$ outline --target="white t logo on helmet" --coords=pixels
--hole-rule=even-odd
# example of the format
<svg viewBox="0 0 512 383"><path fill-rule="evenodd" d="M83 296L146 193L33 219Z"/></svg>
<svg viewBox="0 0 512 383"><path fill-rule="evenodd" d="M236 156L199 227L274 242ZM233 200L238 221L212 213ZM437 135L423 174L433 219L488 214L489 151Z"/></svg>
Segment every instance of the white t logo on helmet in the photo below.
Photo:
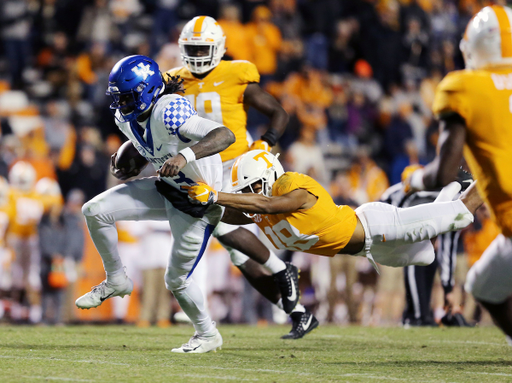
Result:
<svg viewBox="0 0 512 383"><path fill-rule="evenodd" d="M139 63L138 66L132 68L131 70L137 74L137 76L142 76L144 81L146 80L149 75L153 75L154 73L155 72L150 69L150 65L148 64L144 65L144 63Z"/></svg>

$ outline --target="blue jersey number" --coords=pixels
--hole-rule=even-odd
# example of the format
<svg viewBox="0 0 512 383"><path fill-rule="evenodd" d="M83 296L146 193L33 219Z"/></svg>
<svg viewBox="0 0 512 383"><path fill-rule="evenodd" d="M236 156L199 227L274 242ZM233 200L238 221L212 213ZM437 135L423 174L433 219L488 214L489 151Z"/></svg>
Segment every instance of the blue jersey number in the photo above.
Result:
<svg viewBox="0 0 512 383"><path fill-rule="evenodd" d="M177 178L173 178L173 181L177 183L178 184L184 184L193 185L197 183L186 177L184 173L180 171L178 174Z"/></svg>

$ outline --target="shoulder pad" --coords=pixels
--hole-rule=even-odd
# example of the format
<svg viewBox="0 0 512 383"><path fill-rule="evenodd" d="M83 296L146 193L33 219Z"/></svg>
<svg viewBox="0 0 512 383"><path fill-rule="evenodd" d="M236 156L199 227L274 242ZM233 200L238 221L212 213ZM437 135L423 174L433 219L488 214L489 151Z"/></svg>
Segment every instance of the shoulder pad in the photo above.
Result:
<svg viewBox="0 0 512 383"><path fill-rule="evenodd" d="M197 113L189 102L187 98L176 94L164 95L159 101L157 113L163 118L163 122L165 127L170 134L172 134L192 116L197 115Z"/></svg>

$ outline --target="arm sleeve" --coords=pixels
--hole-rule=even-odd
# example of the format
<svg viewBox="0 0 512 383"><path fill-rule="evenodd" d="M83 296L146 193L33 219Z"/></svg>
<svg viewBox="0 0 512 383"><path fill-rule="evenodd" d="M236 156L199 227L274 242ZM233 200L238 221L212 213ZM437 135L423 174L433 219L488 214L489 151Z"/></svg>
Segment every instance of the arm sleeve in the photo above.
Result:
<svg viewBox="0 0 512 383"><path fill-rule="evenodd" d="M210 132L215 129L224 126L217 122L210 120L194 115L189 118L179 129L181 135L194 141L199 141L203 138Z"/></svg>
<svg viewBox="0 0 512 383"><path fill-rule="evenodd" d="M245 69L241 74L241 82L244 83L259 83L260 81L260 75L256 67L253 63L249 62L244 62Z"/></svg>
<svg viewBox="0 0 512 383"><path fill-rule="evenodd" d="M457 113L468 123L471 118L471 108L464 79L463 72L452 72L445 77L438 86L436 90L433 106L433 112L437 118L447 113Z"/></svg>
<svg viewBox="0 0 512 383"><path fill-rule="evenodd" d="M278 178L274 184L272 188L272 196L281 196L290 192L300 187L299 186L291 173L286 173Z"/></svg>

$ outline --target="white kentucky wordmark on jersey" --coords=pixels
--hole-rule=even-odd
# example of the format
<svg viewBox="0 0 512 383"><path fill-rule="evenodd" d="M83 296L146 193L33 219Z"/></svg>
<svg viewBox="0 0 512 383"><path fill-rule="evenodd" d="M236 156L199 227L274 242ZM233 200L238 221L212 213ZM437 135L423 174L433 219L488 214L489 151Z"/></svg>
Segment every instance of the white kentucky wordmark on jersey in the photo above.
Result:
<svg viewBox="0 0 512 383"><path fill-rule="evenodd" d="M136 73L137 76L142 76L144 80L145 81L149 75L153 75L154 73L155 72L150 69L150 65L149 64L139 63L137 66L132 68L131 70Z"/></svg>
<svg viewBox="0 0 512 383"><path fill-rule="evenodd" d="M180 97L169 103L165 109L164 114L164 123L166 128L170 134L176 134L176 130L187 120L192 116L198 114L193 108L188 100L184 97Z"/></svg>

